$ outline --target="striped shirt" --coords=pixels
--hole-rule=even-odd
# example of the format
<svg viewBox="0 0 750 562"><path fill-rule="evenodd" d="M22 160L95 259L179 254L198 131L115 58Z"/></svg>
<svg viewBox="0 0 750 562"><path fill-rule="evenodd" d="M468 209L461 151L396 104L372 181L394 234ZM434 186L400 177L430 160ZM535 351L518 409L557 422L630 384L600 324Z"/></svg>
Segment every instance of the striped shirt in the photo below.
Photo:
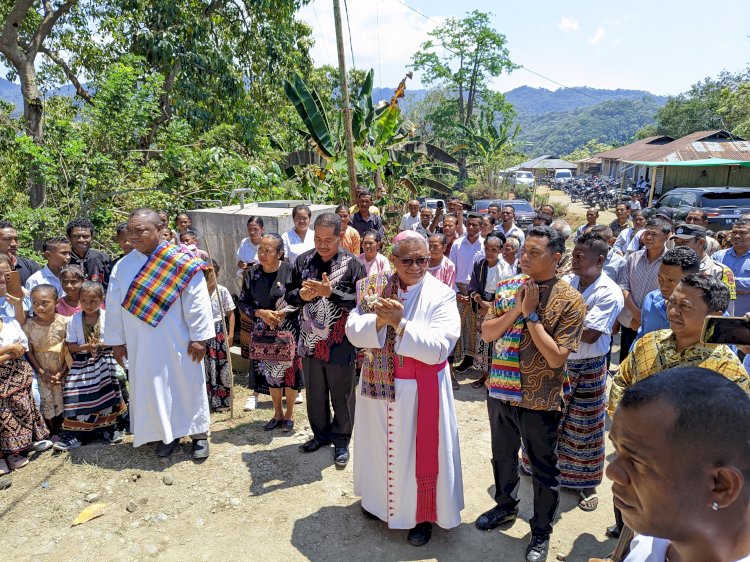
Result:
<svg viewBox="0 0 750 562"><path fill-rule="evenodd" d="M659 270L666 248L662 252L658 258L650 263L647 257L647 249L636 251L628 257L625 266L622 271L619 283L623 291L629 291L636 306L640 309L647 294L659 288L658 281ZM626 306L619 315L618 319L622 325L629 327L633 318L631 313Z"/></svg>

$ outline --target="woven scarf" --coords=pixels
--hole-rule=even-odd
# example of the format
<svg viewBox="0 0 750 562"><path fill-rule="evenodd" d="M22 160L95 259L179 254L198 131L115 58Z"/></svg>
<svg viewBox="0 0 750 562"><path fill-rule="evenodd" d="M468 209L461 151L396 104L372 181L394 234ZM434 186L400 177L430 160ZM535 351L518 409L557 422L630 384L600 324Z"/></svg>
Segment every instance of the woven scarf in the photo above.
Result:
<svg viewBox="0 0 750 562"><path fill-rule="evenodd" d="M122 303L122 307L144 322L154 327L158 326L160 322L196 273L206 268L205 262L186 254L177 246L163 242L153 252L132 282Z"/></svg>
<svg viewBox="0 0 750 562"><path fill-rule="evenodd" d="M391 401L395 400L394 368L395 354L394 350L395 332L390 325L387 329L386 343L383 348L364 350L364 360L361 373L362 384L361 391L362 396ZM357 282L357 304L360 313L364 314L374 312L374 304L378 297L389 298L395 298L398 294L398 275L385 272L366 277Z"/></svg>
<svg viewBox="0 0 750 562"><path fill-rule="evenodd" d="M503 334L495 343L488 383L490 397L510 402L520 402L522 396L519 347L524 324L523 316L519 316L514 322L510 329ZM501 316L515 307L517 292L525 283L529 276L520 274L498 282L494 305L496 314Z"/></svg>

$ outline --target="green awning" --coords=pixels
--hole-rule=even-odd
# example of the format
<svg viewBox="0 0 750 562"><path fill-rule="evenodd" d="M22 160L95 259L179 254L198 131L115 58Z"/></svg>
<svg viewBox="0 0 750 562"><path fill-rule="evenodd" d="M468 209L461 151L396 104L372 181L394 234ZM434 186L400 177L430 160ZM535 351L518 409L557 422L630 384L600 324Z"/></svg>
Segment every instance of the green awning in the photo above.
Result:
<svg viewBox="0 0 750 562"><path fill-rule="evenodd" d="M708 158L708 159L681 161L625 161L628 163L642 166L653 167L704 167L727 166L737 166L750 167L750 161L715 158Z"/></svg>

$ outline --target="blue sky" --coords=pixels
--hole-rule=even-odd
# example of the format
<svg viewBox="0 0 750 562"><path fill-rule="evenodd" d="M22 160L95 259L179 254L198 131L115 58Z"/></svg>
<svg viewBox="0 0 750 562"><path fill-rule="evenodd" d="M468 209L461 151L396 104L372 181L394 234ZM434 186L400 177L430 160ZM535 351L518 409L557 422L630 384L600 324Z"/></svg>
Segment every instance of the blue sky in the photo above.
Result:
<svg viewBox="0 0 750 562"><path fill-rule="evenodd" d="M688 89L691 84L726 69L735 72L750 64L750 0L724 0L716 4L689 0L569 1L535 0L515 1L489 0L348 0L354 61L357 68L375 68L375 86L395 86L405 73L411 57L433 28L446 17L460 17L474 9L493 12L493 26L507 37L511 60L566 86L586 86L612 89L619 88L647 90L657 94L676 94ZM337 64L331 0L316 0L300 11L300 17L313 26L316 45L312 53L316 64ZM521 69L492 81L493 89L506 91L522 85L555 89L560 86ZM348 34L344 18L347 65L352 65ZM407 5L429 16L429 21L403 5ZM409 86L420 87L418 74Z"/></svg>

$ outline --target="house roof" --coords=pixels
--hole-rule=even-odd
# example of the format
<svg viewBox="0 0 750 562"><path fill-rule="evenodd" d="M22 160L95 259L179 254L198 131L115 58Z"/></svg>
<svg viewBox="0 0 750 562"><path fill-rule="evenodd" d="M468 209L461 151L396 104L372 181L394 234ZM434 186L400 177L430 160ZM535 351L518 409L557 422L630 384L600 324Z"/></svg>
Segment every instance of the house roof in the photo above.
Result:
<svg viewBox="0 0 750 562"><path fill-rule="evenodd" d="M559 158L559 157L551 155L544 155L525 162L519 165L518 168L527 170L548 169L576 169L576 164Z"/></svg>
<svg viewBox="0 0 750 562"><path fill-rule="evenodd" d="M724 159L750 161L750 142L747 141L724 130L701 131L682 137L664 146L648 158L637 158L641 160L666 161L670 162L696 160L702 160L710 158L720 158Z"/></svg>
<svg viewBox="0 0 750 562"><path fill-rule="evenodd" d="M675 140L671 137L664 135L660 136L654 136L645 138L630 144L612 149L592 155L592 157L620 160L653 160L651 154L659 150L665 145Z"/></svg>

